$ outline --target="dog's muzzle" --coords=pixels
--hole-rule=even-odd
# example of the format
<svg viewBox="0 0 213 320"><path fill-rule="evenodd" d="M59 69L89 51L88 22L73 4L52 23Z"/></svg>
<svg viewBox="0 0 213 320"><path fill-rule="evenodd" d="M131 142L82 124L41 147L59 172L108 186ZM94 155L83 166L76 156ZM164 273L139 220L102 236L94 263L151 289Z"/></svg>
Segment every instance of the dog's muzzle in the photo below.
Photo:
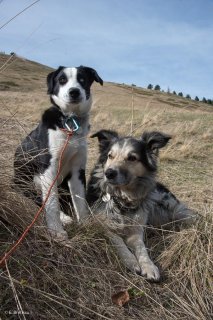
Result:
<svg viewBox="0 0 213 320"><path fill-rule="evenodd" d="M126 185L130 182L129 181L127 173L118 168L108 168L105 172L105 177L107 181L108 182L113 185L118 185L116 186L122 185Z"/></svg>

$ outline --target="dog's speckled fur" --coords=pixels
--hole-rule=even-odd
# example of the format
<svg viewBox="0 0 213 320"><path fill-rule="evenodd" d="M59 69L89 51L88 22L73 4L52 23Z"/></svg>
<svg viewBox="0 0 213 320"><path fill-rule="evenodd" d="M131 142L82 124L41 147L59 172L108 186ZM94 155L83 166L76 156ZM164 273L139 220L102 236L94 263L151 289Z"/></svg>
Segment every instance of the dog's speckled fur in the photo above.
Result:
<svg viewBox="0 0 213 320"><path fill-rule="evenodd" d="M98 137L99 143L100 157L92 173L88 184L87 195L87 200L94 213L105 213L109 217L119 226L118 233L112 232L110 235L112 242L116 245L119 255L127 267L132 271L141 274L150 280L159 281L160 275L157 266L153 263L148 254L143 239L143 226L150 224L157 227L176 221L188 221L194 216L192 211L181 202L164 186L156 181L157 164L157 160L159 149L165 146L171 137L165 134L158 132L144 132L140 140L132 137L126 137L120 138L116 132L107 130L101 130L91 137Z"/></svg>

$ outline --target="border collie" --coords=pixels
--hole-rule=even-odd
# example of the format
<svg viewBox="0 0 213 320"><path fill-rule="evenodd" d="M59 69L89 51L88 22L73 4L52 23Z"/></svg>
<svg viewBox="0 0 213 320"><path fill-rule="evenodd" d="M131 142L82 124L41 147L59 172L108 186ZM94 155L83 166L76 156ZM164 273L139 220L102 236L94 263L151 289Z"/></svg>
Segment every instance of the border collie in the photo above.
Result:
<svg viewBox="0 0 213 320"><path fill-rule="evenodd" d="M88 183L87 194L87 200L94 213L105 213L117 226L117 232L110 231L111 240L118 250L118 254L126 267L132 271L146 277L149 280L158 281L161 277L157 266L153 263L148 254L143 239L143 226L150 224L154 226L161 226L172 222L188 220L194 216L193 212L182 203L164 186L156 181L157 161L158 151L167 144L171 137L168 135L158 132L144 132L140 140L132 137L119 137L116 131L101 130L91 136L98 138L99 142L100 157L92 173Z"/></svg>
<svg viewBox="0 0 213 320"><path fill-rule="evenodd" d="M47 79L48 94L52 103L51 107L45 111L39 124L22 142L18 147L15 154L14 167L14 181L17 188L26 196L34 200L36 204L41 205L47 194L49 188L57 173L59 156L68 135L60 129L65 129L72 130L73 134L66 149L62 162L62 169L56 185L55 184L45 207L45 214L48 230L58 238L67 239L67 234L63 227L62 222L70 222L71 218L63 213L62 209L68 204L69 208L73 207L78 220L87 217L88 211L85 200L85 169L87 157L87 143L86 139L89 129L89 114L92 102L90 91L91 84L95 81L103 85L103 81L95 70L91 68L82 66L70 68L60 66L57 70L48 74Z"/></svg>

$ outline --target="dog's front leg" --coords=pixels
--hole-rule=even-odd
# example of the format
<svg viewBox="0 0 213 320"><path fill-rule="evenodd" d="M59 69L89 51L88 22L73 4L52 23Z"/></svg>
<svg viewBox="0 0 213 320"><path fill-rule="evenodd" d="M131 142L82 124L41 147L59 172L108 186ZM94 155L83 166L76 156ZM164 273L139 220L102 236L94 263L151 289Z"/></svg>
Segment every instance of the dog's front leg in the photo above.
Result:
<svg viewBox="0 0 213 320"><path fill-rule="evenodd" d="M152 261L149 256L143 240L143 228L141 227L136 227L132 226L134 227L127 227L125 228L126 242L127 246L133 251L138 261L141 268L141 275L146 277L148 280L159 281L160 277L160 274L158 268Z"/></svg>
<svg viewBox="0 0 213 320"><path fill-rule="evenodd" d="M68 183L68 184L70 191L74 208L77 220L79 221L84 219L89 216L89 212L85 197L86 180L85 175L85 161L83 159L87 158L85 157L87 156L81 158L80 160L77 156L74 162L73 160L72 167L71 177Z"/></svg>
<svg viewBox="0 0 213 320"><path fill-rule="evenodd" d="M57 184L56 182L53 186L49 196L45 205L45 211L46 221L48 229L51 234L59 239L64 240L68 238L67 232L63 229L62 223L60 219L60 208L58 196ZM51 170L46 171L40 178L41 184L42 198L43 202L45 200L48 193L48 191L56 175L56 171L51 168Z"/></svg>
<svg viewBox="0 0 213 320"><path fill-rule="evenodd" d="M116 234L110 231L107 232L109 233L107 233L111 241L119 256L122 262L126 267L128 269L134 273L140 274L140 267L138 262L135 257L130 251L127 247L122 238Z"/></svg>

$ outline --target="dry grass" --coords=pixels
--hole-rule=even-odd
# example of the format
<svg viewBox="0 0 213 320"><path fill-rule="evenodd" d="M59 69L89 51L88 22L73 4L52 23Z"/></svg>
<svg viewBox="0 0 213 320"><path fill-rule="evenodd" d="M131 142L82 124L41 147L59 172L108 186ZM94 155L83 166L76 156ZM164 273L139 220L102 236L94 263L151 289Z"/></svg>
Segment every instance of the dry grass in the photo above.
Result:
<svg viewBox="0 0 213 320"><path fill-rule="evenodd" d="M202 320L211 319L213 314L212 295L212 281L213 259L212 255L213 227L213 191L212 174L213 156L212 152L213 120L212 107L165 94L137 88L106 83L104 87L94 86L94 103L91 120L93 132L102 128L116 129L123 134L129 134L132 129L134 135L139 136L145 130L161 130L174 136L167 149L161 151L159 178L173 190L178 196L199 213L199 218L196 224L190 228L179 232L156 230L147 233L150 254L162 270L163 278L161 284L150 284L141 277L130 274L120 263L110 243L105 235L106 226L93 219L84 225L72 225L68 230L70 238L69 248L53 242L47 236L42 217L24 242L8 261L7 266L1 272L1 319L129 319L160 319L165 320L190 319ZM11 181L13 156L16 145L37 122L43 109L48 107L45 84L45 75L48 70L25 61L22 66L23 61L17 60L0 77L6 82L23 77L28 77L28 87L22 84L20 90L16 85L0 92L0 135L1 151L0 180L1 254L11 246L31 220L37 208L28 200L15 193L10 187ZM125 289L129 290L131 297L130 301L124 308L113 305L111 299L112 294ZM97 157L97 142L89 139L89 154L88 173ZM21 315L13 314L22 309L25 313ZM32 66L31 75L34 79L32 81L28 71Z"/></svg>

